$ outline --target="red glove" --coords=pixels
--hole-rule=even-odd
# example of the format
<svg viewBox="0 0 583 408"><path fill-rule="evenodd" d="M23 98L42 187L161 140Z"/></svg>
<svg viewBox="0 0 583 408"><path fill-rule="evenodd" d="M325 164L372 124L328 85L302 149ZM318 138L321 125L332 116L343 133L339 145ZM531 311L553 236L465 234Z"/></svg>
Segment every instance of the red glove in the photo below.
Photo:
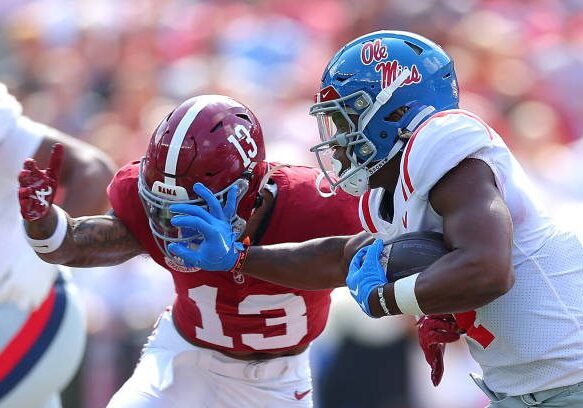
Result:
<svg viewBox="0 0 583 408"><path fill-rule="evenodd" d="M443 356L445 348L445 344L457 341L460 337L461 330L457 325L454 317L450 314L437 315L422 316L417 323L418 329L419 342L425 356L426 360L431 367L431 379L434 386L438 385L442 378L444 370Z"/></svg>
<svg viewBox="0 0 583 408"><path fill-rule="evenodd" d="M51 152L48 169L44 170L40 170L34 159L27 159L24 163L23 169L20 173L19 178L20 187L18 193L22 217L28 221L32 221L40 219L47 215L56 193L58 185L58 180L63 161L64 153L64 149L62 144L56 143L53 147Z"/></svg>

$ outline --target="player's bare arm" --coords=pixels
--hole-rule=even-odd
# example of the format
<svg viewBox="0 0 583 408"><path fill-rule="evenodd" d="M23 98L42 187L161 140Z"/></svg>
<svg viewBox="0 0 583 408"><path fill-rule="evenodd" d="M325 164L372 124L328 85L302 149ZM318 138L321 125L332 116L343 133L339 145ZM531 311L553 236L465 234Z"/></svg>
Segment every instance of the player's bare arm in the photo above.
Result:
<svg viewBox="0 0 583 408"><path fill-rule="evenodd" d="M51 253L38 253L39 257L49 263L65 265L73 267L93 267L117 265L143 253L143 249L121 221L112 214L89 216L73 218L67 215L67 231L64 239L60 247ZM32 222L25 221L25 229L30 238L42 240L52 235L55 230L57 222L57 212L53 209L46 217Z"/></svg>
<svg viewBox="0 0 583 408"><path fill-rule="evenodd" d="M62 143L56 143L49 154L47 168L42 170L34 159L27 159L19 176L19 198L24 225L30 245L45 262L78 267L107 266L121 263L143 252L138 243L120 221L111 215L72 218L61 208L53 205L59 183L59 177L65 164L65 149Z"/></svg>
<svg viewBox="0 0 583 408"><path fill-rule="evenodd" d="M466 159L442 178L434 187L430 193L430 202L437 213L443 217L445 244L453 250L441 258L420 274L415 287L415 291L420 308L427 314L459 312L475 309L488 303L504 294L514 285L514 274L511 260L512 238L512 224L509 212L496 185L493 173L484 162L474 159ZM383 288L390 314L401 313L395 301L393 284L389 283ZM383 316L375 290L369 299L371 310L374 316Z"/></svg>
<svg viewBox="0 0 583 408"><path fill-rule="evenodd" d="M345 281L349 263L358 249L371 243L373 239L369 233L363 231L362 233L352 236L331 237L315 239L299 243L291 243L253 247L249 248L248 257L242 271L244 273L266 281L293 288L314 290L345 286ZM311 270L309 274L303 273L307 269ZM275 258L278 262L272 262Z"/></svg>

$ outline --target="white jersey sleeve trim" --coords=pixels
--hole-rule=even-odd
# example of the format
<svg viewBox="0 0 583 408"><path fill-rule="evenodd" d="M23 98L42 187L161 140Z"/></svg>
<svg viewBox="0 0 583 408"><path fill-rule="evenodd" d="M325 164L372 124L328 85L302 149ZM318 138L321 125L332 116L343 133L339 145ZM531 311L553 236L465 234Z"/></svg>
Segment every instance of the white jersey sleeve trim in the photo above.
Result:
<svg viewBox="0 0 583 408"><path fill-rule="evenodd" d="M432 187L449 171L470 155L483 148L493 146L494 133L480 118L469 112L461 110L451 110L438 113L433 116L416 131L407 144L401 163L401 172L407 195L415 194L422 199L426 199Z"/></svg>

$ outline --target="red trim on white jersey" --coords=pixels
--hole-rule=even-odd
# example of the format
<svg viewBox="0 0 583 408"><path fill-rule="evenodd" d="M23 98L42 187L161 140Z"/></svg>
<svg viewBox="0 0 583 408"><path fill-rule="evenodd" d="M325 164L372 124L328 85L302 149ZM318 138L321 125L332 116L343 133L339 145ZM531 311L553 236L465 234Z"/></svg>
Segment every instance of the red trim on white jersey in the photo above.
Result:
<svg viewBox="0 0 583 408"><path fill-rule="evenodd" d="M403 182L401 182L402 192L404 200L405 201L409 200L408 199L408 196L404 186Z"/></svg>
<svg viewBox="0 0 583 408"><path fill-rule="evenodd" d="M373 221L370 210L370 191L366 191L363 195L360 204L360 212L362 215L363 226L371 233L377 233L377 229Z"/></svg>
<svg viewBox="0 0 583 408"><path fill-rule="evenodd" d="M411 138L408 143L405 152L403 162L403 176L404 182L408 189L409 194L413 194L414 190L410 177L408 169L409 155L413 144L418 133L416 131ZM419 130L424 126L422 125L418 130Z"/></svg>

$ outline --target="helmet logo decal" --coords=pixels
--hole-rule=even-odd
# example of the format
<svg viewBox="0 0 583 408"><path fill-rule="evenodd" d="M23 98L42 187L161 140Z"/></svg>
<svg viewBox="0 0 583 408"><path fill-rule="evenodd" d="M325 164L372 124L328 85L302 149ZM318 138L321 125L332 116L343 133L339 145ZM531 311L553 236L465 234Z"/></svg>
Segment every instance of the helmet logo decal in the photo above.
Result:
<svg viewBox="0 0 583 408"><path fill-rule="evenodd" d="M156 195L160 197L166 198L173 201L180 200L188 200L188 194L185 188L180 186L174 185L165 184L159 181L155 181L152 187L152 192Z"/></svg>
<svg viewBox="0 0 583 408"><path fill-rule="evenodd" d="M238 125L234 127L235 135L229 135L227 139L231 144L233 144L241 157L243 161L243 166L247 168L252 163L251 159L255 158L258 152L257 144L251 136L249 129L242 125ZM239 141L243 141L250 146L250 150L245 150Z"/></svg>
<svg viewBox="0 0 583 408"><path fill-rule="evenodd" d="M382 89L387 87L396 79L403 69L398 60L390 60L386 61L389 55L387 46L382 44L382 39L374 39L376 40L364 43L361 49L361 62L365 65L370 65L374 62L376 62L375 71L380 73L382 81ZM415 64L412 64L409 68L411 73L401 86L405 86L421 82L422 76Z"/></svg>
<svg viewBox="0 0 583 408"><path fill-rule="evenodd" d="M361 59L362 63L366 65L370 65L373 61L376 62L382 61L388 57L387 46L383 45L381 39L377 39L373 42L369 41L364 44L361 50Z"/></svg>
<svg viewBox="0 0 583 408"><path fill-rule="evenodd" d="M164 259L167 265L172 269L176 271L184 273L188 273L197 272L201 270L201 268L195 267L187 267L177 260L171 258L165 255Z"/></svg>
<svg viewBox="0 0 583 408"><path fill-rule="evenodd" d="M380 72L382 77L382 87L383 89L389 86L398 76L402 71L403 67L399 64L397 60L391 60L393 61L379 62L375 67L375 71ZM410 74L401 86L405 86L421 82L422 76L415 64L414 64L408 69L412 72Z"/></svg>
<svg viewBox="0 0 583 408"><path fill-rule="evenodd" d="M340 96L336 90L332 85L330 85L322 89L314 95L314 102L318 102L316 103L323 102L333 100L340 98Z"/></svg>
<svg viewBox="0 0 583 408"><path fill-rule="evenodd" d="M175 190L165 187L158 185L158 193L166 195L176 196L177 195Z"/></svg>

